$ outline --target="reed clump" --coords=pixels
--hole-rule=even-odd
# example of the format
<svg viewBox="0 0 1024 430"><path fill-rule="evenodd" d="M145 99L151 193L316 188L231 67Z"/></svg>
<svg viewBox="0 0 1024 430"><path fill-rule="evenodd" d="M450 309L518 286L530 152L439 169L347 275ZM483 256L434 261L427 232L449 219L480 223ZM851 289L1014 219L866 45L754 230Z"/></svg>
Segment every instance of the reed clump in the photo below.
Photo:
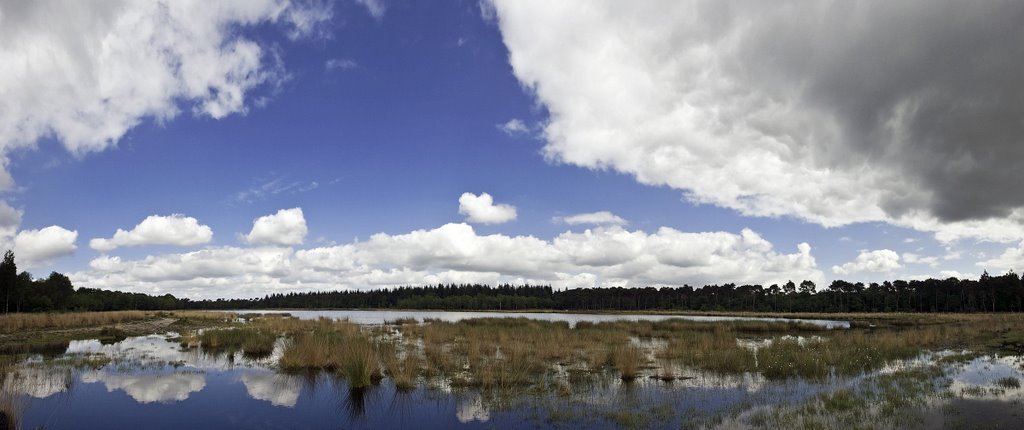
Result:
<svg viewBox="0 0 1024 430"><path fill-rule="evenodd" d="M419 359L413 347L406 346L403 350L398 342L382 342L378 348L379 355L384 367L386 375L391 378L396 388L400 391L408 391L415 388L419 369Z"/></svg>
<svg viewBox="0 0 1024 430"><path fill-rule="evenodd" d="M315 320L301 320L293 318L273 318L266 320L258 320L257 325L261 327L271 327L292 334L292 338L280 359L279 364L282 369L294 371L307 370L324 370L337 372L346 378L350 387L356 389L365 387L382 377L381 362L375 342L354 323L323 318Z"/></svg>
<svg viewBox="0 0 1024 430"><path fill-rule="evenodd" d="M610 364L619 370L621 379L628 382L636 379L640 368L643 364L644 358L644 353L634 346L630 345L614 348L609 357Z"/></svg>
<svg viewBox="0 0 1024 430"><path fill-rule="evenodd" d="M247 355L254 356L265 356L271 354L278 336L273 332L261 329L248 327L240 327L238 328L214 329L203 330L198 336L199 343L203 348L213 352L228 352L241 351Z"/></svg>
<svg viewBox="0 0 1024 430"><path fill-rule="evenodd" d="M332 370L340 368L340 346L343 340L341 336L327 332L309 332L298 334L292 339L279 361L280 367L286 370Z"/></svg>
<svg viewBox="0 0 1024 430"><path fill-rule="evenodd" d="M339 351L340 355L340 372L346 379L350 388L360 389L368 386L372 383L381 379L381 368L378 356L372 343L366 339L360 338L350 338Z"/></svg>

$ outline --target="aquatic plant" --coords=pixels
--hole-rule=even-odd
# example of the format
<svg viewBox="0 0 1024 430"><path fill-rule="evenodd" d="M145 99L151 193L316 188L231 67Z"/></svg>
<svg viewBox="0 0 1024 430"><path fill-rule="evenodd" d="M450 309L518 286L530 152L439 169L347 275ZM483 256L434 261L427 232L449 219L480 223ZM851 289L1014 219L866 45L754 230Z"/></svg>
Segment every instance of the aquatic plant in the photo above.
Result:
<svg viewBox="0 0 1024 430"><path fill-rule="evenodd" d="M613 349L609 357L610 364L619 370L621 379L625 381L632 381L637 378L639 369L643 362L644 358L643 354L637 347L630 345L619 346Z"/></svg>
<svg viewBox="0 0 1024 430"><path fill-rule="evenodd" d="M201 346L205 349L215 352L226 352L243 351L246 355L257 356L269 355L273 350L274 344L278 336L270 331L247 327L238 328L212 329L202 331L198 336Z"/></svg>

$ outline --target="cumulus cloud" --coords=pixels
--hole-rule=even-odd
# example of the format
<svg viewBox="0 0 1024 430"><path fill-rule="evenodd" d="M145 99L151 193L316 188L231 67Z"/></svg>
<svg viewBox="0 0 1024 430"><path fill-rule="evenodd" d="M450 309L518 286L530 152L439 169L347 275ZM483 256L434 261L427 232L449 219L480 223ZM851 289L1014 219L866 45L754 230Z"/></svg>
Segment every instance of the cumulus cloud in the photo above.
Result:
<svg viewBox="0 0 1024 430"><path fill-rule="evenodd" d="M940 279L956 278L961 279L978 279L979 275L971 273L962 273L958 271L952 270L943 270L939 272Z"/></svg>
<svg viewBox="0 0 1024 430"><path fill-rule="evenodd" d="M565 232L548 241L531 236L479 235L469 224L448 224L437 228L394 235L379 233L366 240L341 245L297 250L284 247L218 247L186 253L151 256L138 260L123 260L117 257L99 257L90 262L90 270L69 275L76 285L160 294L168 292L189 297L253 297L276 292L376 288L400 285L446 283L542 283L564 288L600 286L695 285L724 282L771 284L806 279L821 283L825 281L807 244L800 244L793 254L776 252L771 244L753 231L690 233L664 227L653 233L626 230L619 226L602 227L577 233Z"/></svg>
<svg viewBox="0 0 1024 430"><path fill-rule="evenodd" d="M553 221L557 223L563 223L569 225L625 225L629 224L626 220L608 211L600 211L598 212L578 214L564 217L554 217Z"/></svg>
<svg viewBox="0 0 1024 430"><path fill-rule="evenodd" d="M844 264L840 266L832 266L833 273L840 275L847 275L865 272L883 273L902 268L900 261L900 256L894 251L887 249L869 251L865 250L860 252L855 260Z"/></svg>
<svg viewBox="0 0 1024 430"><path fill-rule="evenodd" d="M514 118L502 124L497 124L497 128L507 135L512 136L521 135L529 133L529 127L521 120L517 118Z"/></svg>
<svg viewBox="0 0 1024 430"><path fill-rule="evenodd" d="M56 225L36 230L21 230L13 239L13 250L17 258L29 266L45 262L54 258L70 254L77 248L75 244L78 235L78 231L72 231Z"/></svg>
<svg viewBox="0 0 1024 430"><path fill-rule="evenodd" d="M0 200L0 240L7 240L14 236L22 221L23 213L22 209L16 209L8 205L7 202Z"/></svg>
<svg viewBox="0 0 1024 430"><path fill-rule="evenodd" d="M517 216L516 207L506 204L495 204L492 196L487 193L482 193L478 196L472 193L466 192L461 195L459 199L459 213L465 215L467 221L471 223L490 224L499 224L515 220Z"/></svg>
<svg viewBox="0 0 1024 430"><path fill-rule="evenodd" d="M292 39L315 33L330 16L331 8L311 2L295 4L288 0L237 0L218 3L216 8L204 2L176 1L110 1L90 3L45 0L25 2L6 2L0 6L0 83L0 188L9 189L13 184L6 172L7 156L12 149L32 146L41 138L53 137L76 156L109 148L145 118L166 122L183 110L217 119L247 110L247 97L255 88L280 82L286 76L279 59L242 30L268 25L285 30Z"/></svg>
<svg viewBox="0 0 1024 430"><path fill-rule="evenodd" d="M1007 248L997 257L975 263L978 267L998 273L1005 272L1010 270L1021 271L1024 266L1024 240L1016 246Z"/></svg>
<svg viewBox="0 0 1024 430"><path fill-rule="evenodd" d="M213 235L212 230L209 226L200 224L195 218L177 214L167 216L152 215L146 218L130 231L118 229L110 239L98 238L90 239L90 247L101 252L108 252L120 247L130 246L159 245L192 246L210 242Z"/></svg>
<svg viewBox="0 0 1024 430"><path fill-rule="evenodd" d="M903 261L909 264L920 264L927 265L931 267L937 267L939 258L935 256L924 256L912 253L903 253L901 257Z"/></svg>
<svg viewBox="0 0 1024 430"><path fill-rule="evenodd" d="M251 231L244 238L247 243L253 244L276 245L288 246L301 244L308 232L305 219L301 208L293 208L291 209L281 209L275 214L260 217L255 220Z"/></svg>
<svg viewBox="0 0 1024 430"><path fill-rule="evenodd" d="M1019 76L1024 75L1024 28L1019 23L1024 4L1013 2L966 3L953 1L853 2L738 2L713 0L655 1L625 6L613 0L555 3L538 0L493 0L485 8L494 9L514 73L551 115L542 133L547 142L543 153L552 161L596 169L610 169L634 176L641 183L679 188L690 201L730 208L751 216L790 216L827 226L880 221L934 233L943 242L969 237L1012 242L1024 238L1024 196L1017 188L1017 160L1023 159L1024 91L1019 91Z"/></svg>

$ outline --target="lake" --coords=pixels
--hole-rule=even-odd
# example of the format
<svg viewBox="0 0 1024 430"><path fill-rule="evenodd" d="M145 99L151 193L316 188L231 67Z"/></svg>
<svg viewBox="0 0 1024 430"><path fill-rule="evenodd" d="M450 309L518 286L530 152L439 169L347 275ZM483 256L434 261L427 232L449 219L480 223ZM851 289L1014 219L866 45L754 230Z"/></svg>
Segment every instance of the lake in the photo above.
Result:
<svg viewBox="0 0 1024 430"><path fill-rule="evenodd" d="M663 321L673 319L706 322L737 321L796 322L812 324L828 328L850 328L850 322L839 320L752 317L651 314L607 314L540 312L496 312L408 310L234 310L228 312L245 313L286 313L301 319L314 319L322 317L337 319L344 319L360 324L370 324L377 325L404 319L414 319L420 322L430 319L452 322L478 318L524 318L541 321L564 321L573 326L578 322L635 321Z"/></svg>

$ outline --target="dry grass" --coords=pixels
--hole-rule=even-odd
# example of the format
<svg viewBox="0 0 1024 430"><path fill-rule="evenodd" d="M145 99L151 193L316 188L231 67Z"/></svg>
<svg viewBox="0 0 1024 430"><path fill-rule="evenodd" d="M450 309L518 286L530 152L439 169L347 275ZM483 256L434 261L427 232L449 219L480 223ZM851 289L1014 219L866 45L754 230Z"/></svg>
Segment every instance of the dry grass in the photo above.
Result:
<svg viewBox="0 0 1024 430"><path fill-rule="evenodd" d="M272 353L275 342L278 336L274 332L257 328L245 327L238 328L214 329L205 330L197 336L202 347L213 352L229 352L240 351L249 356L266 356Z"/></svg>
<svg viewBox="0 0 1024 430"><path fill-rule="evenodd" d="M272 318L265 320L257 320L256 325L264 329L274 327L292 335L292 340L278 363L284 370L325 370L338 372L345 377L351 388L362 388L381 378L381 362L374 342L362 331L358 325L347 321L336 321L322 318L317 320L301 320L293 318Z"/></svg>
<svg viewBox="0 0 1024 430"><path fill-rule="evenodd" d="M0 316L0 331L7 333L29 330L50 329L62 329L99 326L152 318L155 313L140 311L115 311L113 312L88 312L66 313L21 313L4 315Z"/></svg>
<svg viewBox="0 0 1024 430"><path fill-rule="evenodd" d="M152 319L173 318L181 320L196 320L205 322L234 320L234 314L221 312L189 311L113 311L109 312L79 312L57 313L23 313L0 315L0 333L10 333L50 329L68 329L88 327L90 328Z"/></svg>
<svg viewBox="0 0 1024 430"><path fill-rule="evenodd" d="M621 379L628 382L636 379L641 365L643 365L644 355L638 348L632 345L627 345L614 348L609 357L610 364L619 370Z"/></svg>
<svg viewBox="0 0 1024 430"><path fill-rule="evenodd" d="M381 342L378 347L378 352L384 367L386 375L391 378L396 388L400 391L408 391L415 388L419 369L419 359L414 348L403 345L398 342Z"/></svg>

